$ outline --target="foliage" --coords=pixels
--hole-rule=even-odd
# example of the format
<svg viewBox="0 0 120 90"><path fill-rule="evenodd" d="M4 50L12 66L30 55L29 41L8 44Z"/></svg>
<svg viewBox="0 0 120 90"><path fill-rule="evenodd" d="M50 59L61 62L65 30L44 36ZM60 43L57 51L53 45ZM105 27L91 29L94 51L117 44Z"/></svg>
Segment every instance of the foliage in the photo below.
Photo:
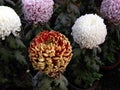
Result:
<svg viewBox="0 0 120 90"><path fill-rule="evenodd" d="M33 81L34 90L69 90L67 88L68 82L66 78L61 74L60 77L56 78L51 78L46 75L43 74L39 72L34 76Z"/></svg>
<svg viewBox="0 0 120 90"><path fill-rule="evenodd" d="M103 64L107 66L107 65L111 65L115 63L118 59L119 50L120 46L120 26L116 26L111 23L108 23L110 22L106 20L106 22L105 22L107 26L108 32L106 39L107 40L103 43L105 44L100 45L101 49L101 53L98 53L98 56L102 59L100 60L104 63Z"/></svg>
<svg viewBox="0 0 120 90"><path fill-rule="evenodd" d="M1 89L8 89L12 88L14 89L18 88L18 87L22 89L32 87L32 82L31 84L32 77L30 72L27 71L29 71L29 67L28 62L26 59L26 51L27 49L23 41L22 40L21 36L19 36L21 37L15 37L11 34L10 36L6 37L6 39L4 40L0 40L0 85ZM16 3L11 0L1 0L0 5L3 5L11 7L15 9L20 16L21 12L20 9L21 7L21 0L17 0L19 1ZM20 34L21 35L21 32Z"/></svg>
<svg viewBox="0 0 120 90"><path fill-rule="evenodd" d="M63 33L68 37L71 42L73 49L73 57L71 61L66 70L65 75L69 82L83 88L89 87L93 85L94 81L99 80L101 77L103 75L99 73L100 64L101 66L102 64L102 63L97 55L98 52L100 52L100 49L98 48L92 49L94 50L84 49L80 49L80 47L74 42L72 37L71 36L71 25L72 27L74 23L77 18L82 15L86 13L86 12L89 13L97 11L94 0L87 1L77 0L63 0L62 4L56 5L56 8L53 16L56 15L58 16L55 21L54 28L54 29L59 31ZM86 7L87 6L89 7ZM89 12L90 11L92 12ZM71 73L72 72L74 73Z"/></svg>
<svg viewBox="0 0 120 90"><path fill-rule="evenodd" d="M7 40L1 41L0 42L0 67L1 65L0 72L0 87L6 88L15 87L13 86L18 87L31 87L30 80L31 82L31 78L32 78L30 73L29 72L25 72L29 69L28 66L27 62L24 55L24 52L23 52L26 48L26 47L23 43L20 38L16 38L12 35L10 35L10 36L5 39ZM20 81L23 80L22 82Z"/></svg>
<svg viewBox="0 0 120 90"><path fill-rule="evenodd" d="M78 87L84 88L88 88L88 87L92 86L95 81L100 79L102 76L103 75L99 73L100 66L102 63L99 58L99 57L96 56L97 53L96 52L97 49L95 47L94 50L82 50L78 48L75 48L73 51L73 57L71 62L68 66L65 74L68 79L69 82L74 85Z"/></svg>
<svg viewBox="0 0 120 90"><path fill-rule="evenodd" d="M22 26L21 28L22 32L20 33L20 37L15 38L12 34L4 40L2 41L0 38L0 89L2 90L3 88L8 89L11 87L14 87L23 89L27 88L33 89L32 84L35 90L67 90L67 86L70 82L71 83L79 87L86 88L92 86L95 81L100 79L102 76L99 71L101 65L109 65L115 62L116 58L116 54L118 51L120 47L120 26L116 26L109 22L108 20L104 19L106 26L107 24L108 33L106 39L106 41L98 47L90 50L88 49L81 49L78 45L78 44L74 42L73 38L71 35L71 28L78 17L90 13L95 13L100 16L101 16L100 11L101 0L54 0L55 2L54 8L54 12L51 19L46 23L43 25L39 24L41 23L36 24L30 23L31 22L25 20L22 11L22 6L21 1L23 0L0 0L0 5L3 5L11 7L15 10L20 17L21 18ZM42 74L37 71L33 70L31 63L29 62L28 51L27 51L31 41L38 33L43 31L46 30L51 30L51 29L55 30L67 36L71 43L73 51L73 57L66 70L63 74L60 79L56 79L50 78L45 75ZM36 76L33 78L34 74ZM38 74L35 73L38 72Z"/></svg>

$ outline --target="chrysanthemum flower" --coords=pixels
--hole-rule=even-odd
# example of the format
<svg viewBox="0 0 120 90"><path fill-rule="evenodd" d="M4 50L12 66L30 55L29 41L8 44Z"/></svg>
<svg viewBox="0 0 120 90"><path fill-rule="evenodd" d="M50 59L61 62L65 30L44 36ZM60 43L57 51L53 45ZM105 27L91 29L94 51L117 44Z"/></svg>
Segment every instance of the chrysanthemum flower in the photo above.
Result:
<svg viewBox="0 0 120 90"><path fill-rule="evenodd" d="M51 30L53 31L46 31L48 30L44 31L38 34L32 41L28 50L30 59L34 68L37 70L39 70L51 77L56 77L59 73L60 75L60 72L64 71L70 60L72 56L72 51L70 43L66 37L62 34L61 34L58 32Z"/></svg>
<svg viewBox="0 0 120 90"><path fill-rule="evenodd" d="M26 20L33 21L35 24L39 22L42 24L46 23L47 22L48 22L51 17L53 13L53 7L54 3L53 0L22 0L23 6L23 10L24 16Z"/></svg>
<svg viewBox="0 0 120 90"><path fill-rule="evenodd" d="M103 17L107 19L111 22L115 24L116 25L120 24L120 0L103 0L102 2L100 11Z"/></svg>
<svg viewBox="0 0 120 90"><path fill-rule="evenodd" d="M0 39L1 37L3 41L7 35L8 37L12 32L14 36L17 36L19 31L22 30L20 28L21 24L20 19L19 17L13 9L9 7L5 6L0 6Z"/></svg>
<svg viewBox="0 0 120 90"><path fill-rule="evenodd" d="M72 28L72 33L74 41L79 44L81 48L87 48L91 49L98 46L98 45L103 43L105 40L105 39L107 32L106 25L104 23L102 18L95 14L86 14L86 15L79 17L76 21Z"/></svg>

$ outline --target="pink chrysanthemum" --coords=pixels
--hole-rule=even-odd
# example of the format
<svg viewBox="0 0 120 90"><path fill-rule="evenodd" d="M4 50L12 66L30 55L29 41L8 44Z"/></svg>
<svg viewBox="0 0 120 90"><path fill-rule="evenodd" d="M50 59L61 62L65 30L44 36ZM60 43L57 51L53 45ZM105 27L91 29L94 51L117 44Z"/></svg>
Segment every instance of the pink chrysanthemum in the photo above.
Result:
<svg viewBox="0 0 120 90"><path fill-rule="evenodd" d="M53 0L22 0L23 6L23 10L24 16L26 20L33 21L35 24L39 22L42 24L46 23L47 22L48 22L51 17L53 13L53 7L54 3Z"/></svg>
<svg viewBox="0 0 120 90"><path fill-rule="evenodd" d="M72 48L69 41L66 36L58 32L51 30L53 31L46 31L48 30L44 31L38 34L32 41L28 50L30 59L34 68L37 70L39 70L51 77L55 77L60 74L60 72L64 71L66 67L71 59L72 55Z"/></svg>
<svg viewBox="0 0 120 90"><path fill-rule="evenodd" d="M108 20L116 25L120 24L120 0L103 0L102 2L100 11L104 18L108 19Z"/></svg>

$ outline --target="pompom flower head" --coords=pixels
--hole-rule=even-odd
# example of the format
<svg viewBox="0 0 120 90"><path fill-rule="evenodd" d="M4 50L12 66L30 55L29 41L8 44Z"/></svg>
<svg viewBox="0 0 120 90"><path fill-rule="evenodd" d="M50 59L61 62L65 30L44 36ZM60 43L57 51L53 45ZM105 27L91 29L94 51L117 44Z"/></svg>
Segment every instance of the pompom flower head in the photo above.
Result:
<svg viewBox="0 0 120 90"><path fill-rule="evenodd" d="M51 17L53 13L53 7L54 3L53 0L22 0L23 6L23 10L24 16L26 20L33 21L36 25L39 21L41 24L47 23L45 22L48 22Z"/></svg>
<svg viewBox="0 0 120 90"><path fill-rule="evenodd" d="M104 23L102 18L95 14L86 14L86 15L79 17L75 22L75 23L72 28L72 33L74 41L79 44L81 48L87 48L91 49L98 46L98 45L103 43L105 40L105 39L107 32L106 25Z"/></svg>
<svg viewBox="0 0 120 90"><path fill-rule="evenodd" d="M120 24L120 0L103 0L102 2L100 11L102 16L107 19L111 22L116 25Z"/></svg>
<svg viewBox="0 0 120 90"><path fill-rule="evenodd" d="M20 30L21 22L19 17L13 9L9 7L5 6L0 6L0 39L1 37L3 41L7 35L8 37L12 32L14 36L18 36L18 33L21 29Z"/></svg>
<svg viewBox="0 0 120 90"><path fill-rule="evenodd" d="M37 70L39 70L51 77L55 77L60 74L60 72L64 71L66 67L71 59L72 55L72 51L70 43L66 37L62 34L58 32L51 30L53 31L46 31L48 30L44 31L38 34L32 41L28 50L30 59L34 68Z"/></svg>

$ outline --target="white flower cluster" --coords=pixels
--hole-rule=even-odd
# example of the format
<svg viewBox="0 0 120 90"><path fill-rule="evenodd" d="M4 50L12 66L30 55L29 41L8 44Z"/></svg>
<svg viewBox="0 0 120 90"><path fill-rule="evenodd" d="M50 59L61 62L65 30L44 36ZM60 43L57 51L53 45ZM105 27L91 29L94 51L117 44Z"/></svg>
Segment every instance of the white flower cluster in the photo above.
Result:
<svg viewBox="0 0 120 90"><path fill-rule="evenodd" d="M79 17L75 22L75 23L72 28L72 35L75 42L79 44L81 48L87 48L91 49L98 46L98 45L103 43L105 40L105 36L106 38L107 32L106 25L104 23L102 18L95 14L86 14L86 15Z"/></svg>
<svg viewBox="0 0 120 90"><path fill-rule="evenodd" d="M20 25L21 27L21 22L19 17L13 9L9 7L5 6L0 6L0 39L1 37L3 41L7 35L8 37L12 32L14 36L17 36L19 31L21 31Z"/></svg>

